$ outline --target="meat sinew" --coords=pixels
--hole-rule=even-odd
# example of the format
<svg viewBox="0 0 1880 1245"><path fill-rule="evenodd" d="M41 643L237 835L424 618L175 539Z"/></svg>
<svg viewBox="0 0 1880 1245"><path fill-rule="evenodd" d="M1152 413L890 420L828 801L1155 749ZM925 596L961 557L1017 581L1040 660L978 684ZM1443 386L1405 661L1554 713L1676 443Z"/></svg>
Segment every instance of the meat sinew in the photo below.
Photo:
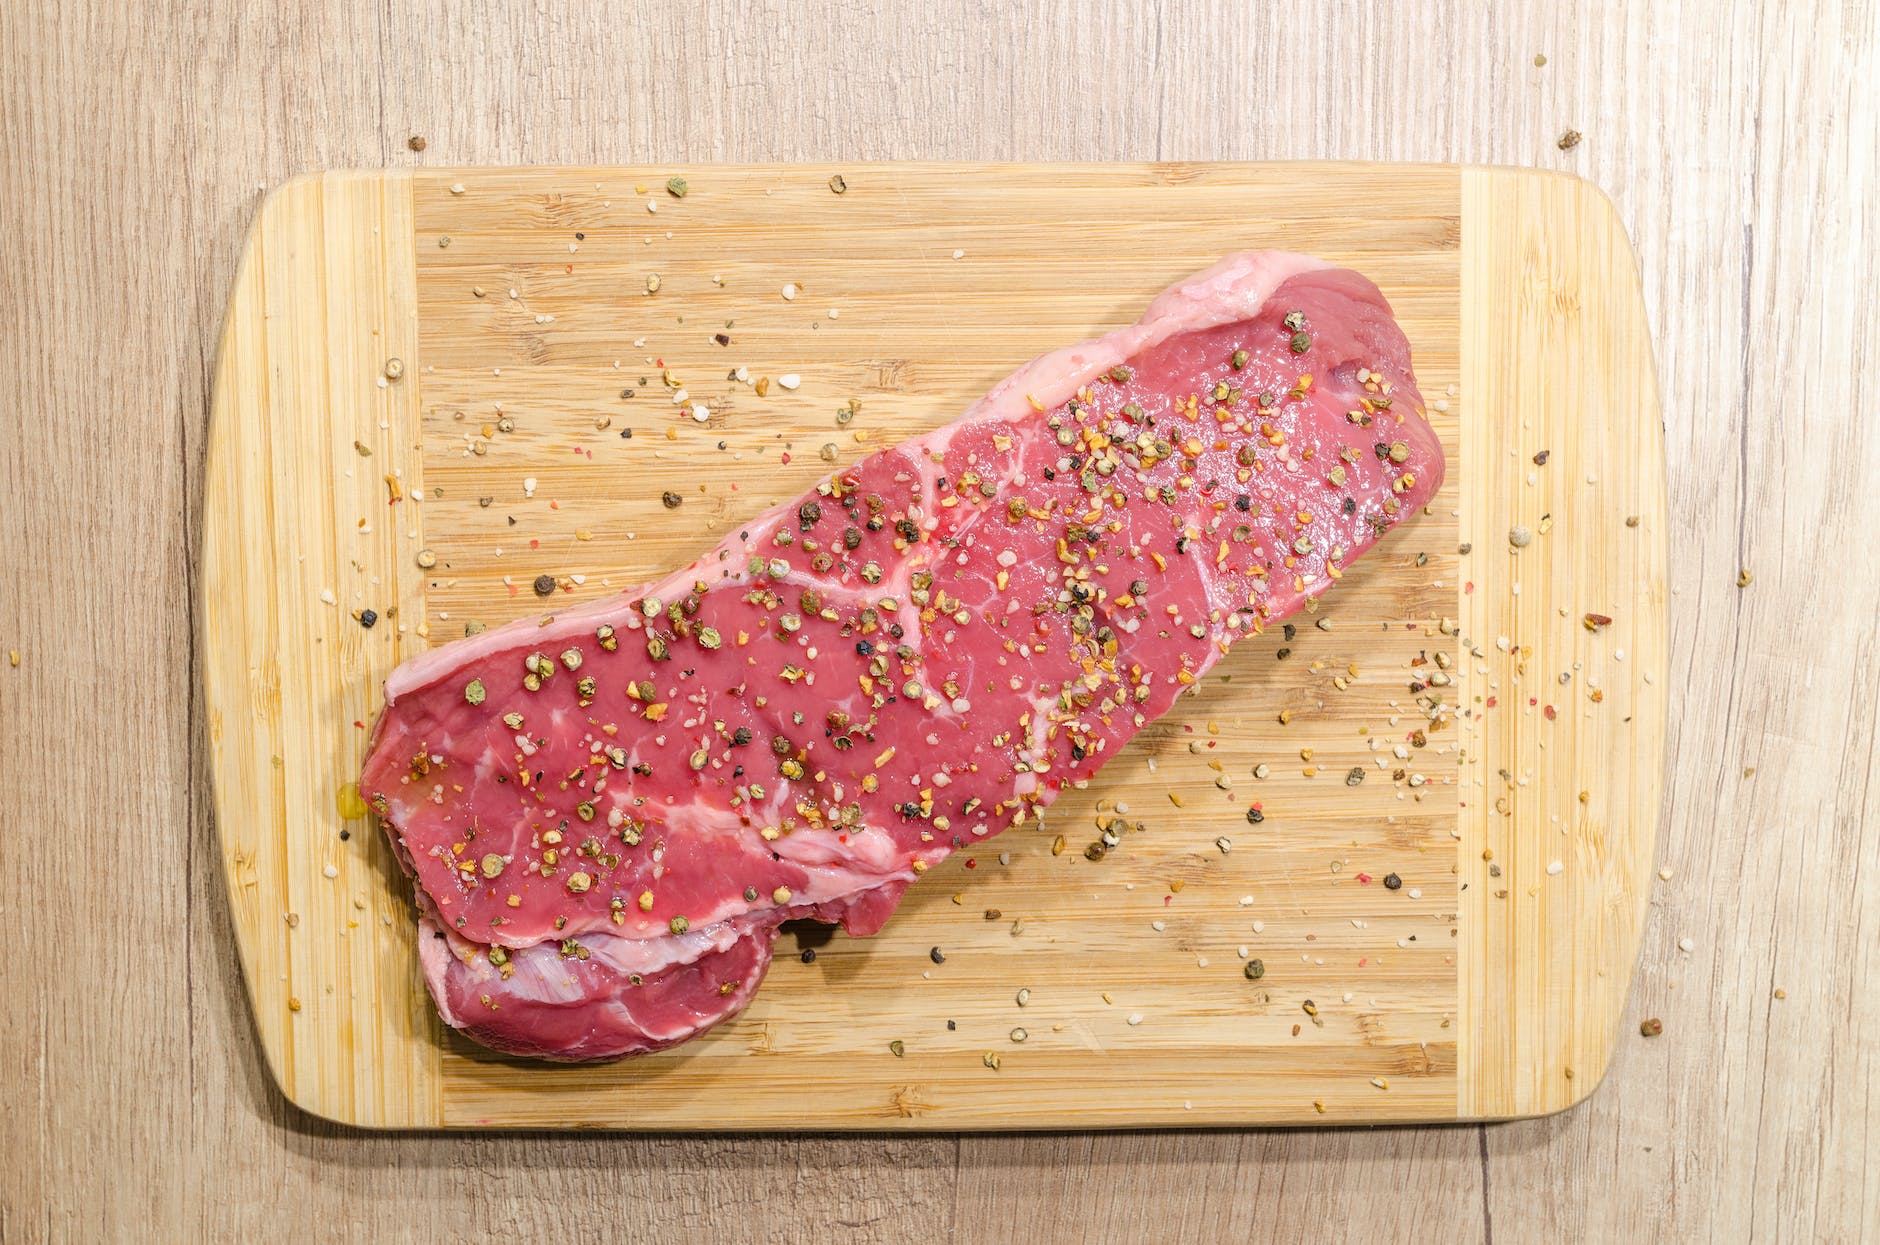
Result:
<svg viewBox="0 0 1880 1245"><path fill-rule="evenodd" d="M392 673L361 782L416 884L424 975L446 1021L497 1050L561 1060L605 1059L683 1042L740 1010L763 979L780 922L809 916L866 936L882 927L911 881L955 850L1037 816L1065 785L1092 774L1242 637L1293 612L1439 488L1445 462L1413 381L1409 346L1378 289L1362 275L1295 254L1239 253L1158 296L1137 325L1035 359L952 423L839 472L802 498L758 516L686 569L611 598L484 632L413 659Z"/></svg>

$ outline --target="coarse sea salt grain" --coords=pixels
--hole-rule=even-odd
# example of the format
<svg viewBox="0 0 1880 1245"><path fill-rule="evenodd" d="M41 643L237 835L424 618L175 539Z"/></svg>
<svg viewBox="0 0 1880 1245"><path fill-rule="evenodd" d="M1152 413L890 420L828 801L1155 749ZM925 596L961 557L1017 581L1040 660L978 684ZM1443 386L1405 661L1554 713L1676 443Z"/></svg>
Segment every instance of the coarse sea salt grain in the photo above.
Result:
<svg viewBox="0 0 1880 1245"><path fill-rule="evenodd" d="M778 385L787 390L796 390L801 382L800 375L795 373L787 373L778 377Z"/></svg>

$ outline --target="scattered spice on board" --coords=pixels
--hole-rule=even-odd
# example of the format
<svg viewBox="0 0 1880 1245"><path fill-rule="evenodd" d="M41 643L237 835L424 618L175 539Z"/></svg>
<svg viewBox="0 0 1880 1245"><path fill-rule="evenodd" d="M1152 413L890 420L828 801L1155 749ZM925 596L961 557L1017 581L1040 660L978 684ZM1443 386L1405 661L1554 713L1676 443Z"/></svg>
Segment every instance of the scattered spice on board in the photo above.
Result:
<svg viewBox="0 0 1880 1245"><path fill-rule="evenodd" d="M1656 1018L1642 1020L1640 1027L1641 1034L1646 1037L1655 1037L1663 1034L1663 1026L1662 1021Z"/></svg>
<svg viewBox="0 0 1880 1245"><path fill-rule="evenodd" d="M889 1049L896 1058L900 1058L904 1057L905 1047L904 1041L900 1039L893 1039L888 1044Z"/></svg>
<svg viewBox="0 0 1880 1245"><path fill-rule="evenodd" d="M1749 569L1745 568L1739 570L1736 581L1737 586L1740 588L1748 587L1753 580L1753 574Z"/></svg>
<svg viewBox="0 0 1880 1245"><path fill-rule="evenodd" d="M685 177L675 176L668 180L666 187L669 193L676 198L684 198L688 190L688 185Z"/></svg>
<svg viewBox="0 0 1880 1245"><path fill-rule="evenodd" d="M407 138L407 145L410 150L414 152L422 152L428 145L428 141L423 135L413 134Z"/></svg>
<svg viewBox="0 0 1880 1245"><path fill-rule="evenodd" d="M847 189L847 185L845 180L841 174L836 174L829 179L829 186L832 192L838 195L845 193Z"/></svg>
<svg viewBox="0 0 1880 1245"><path fill-rule="evenodd" d="M1576 147L1581 143L1583 136L1578 130L1568 129L1559 138L1557 144L1560 150L1567 151Z"/></svg>
<svg viewBox="0 0 1880 1245"><path fill-rule="evenodd" d="M540 574L533 581L533 590L539 596L546 597L552 595L556 587L556 582L553 576L548 574Z"/></svg>

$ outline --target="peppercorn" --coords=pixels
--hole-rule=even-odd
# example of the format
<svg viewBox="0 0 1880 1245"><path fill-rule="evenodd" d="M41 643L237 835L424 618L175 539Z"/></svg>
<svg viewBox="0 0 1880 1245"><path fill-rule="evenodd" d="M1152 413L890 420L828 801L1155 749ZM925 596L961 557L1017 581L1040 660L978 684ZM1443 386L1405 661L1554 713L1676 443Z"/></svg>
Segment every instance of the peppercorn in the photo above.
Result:
<svg viewBox="0 0 1880 1245"><path fill-rule="evenodd" d="M552 595L556 587L556 582L554 576L547 574L540 574L533 580L533 590L539 596L546 597Z"/></svg>

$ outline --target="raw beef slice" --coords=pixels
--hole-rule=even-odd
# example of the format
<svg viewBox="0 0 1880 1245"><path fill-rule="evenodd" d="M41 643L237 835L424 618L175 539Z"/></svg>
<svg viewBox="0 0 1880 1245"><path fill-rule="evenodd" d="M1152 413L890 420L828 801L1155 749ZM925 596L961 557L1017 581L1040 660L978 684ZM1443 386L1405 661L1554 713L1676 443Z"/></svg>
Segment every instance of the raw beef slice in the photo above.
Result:
<svg viewBox="0 0 1880 1245"><path fill-rule="evenodd" d="M1034 359L951 424L841 470L804 497L758 516L689 567L614 597L484 632L410 660L391 674L361 783L416 884L424 974L444 1019L476 1040L503 1051L561 1060L605 1059L681 1043L740 1010L763 979L780 923L807 916L864 936L881 928L909 884L956 849L1037 817L1065 785L1090 776L1242 637L1292 613L1438 489L1445 462L1414 385L1408 344L1376 286L1359 274L1295 254L1239 253L1158 296L1137 325Z"/></svg>

